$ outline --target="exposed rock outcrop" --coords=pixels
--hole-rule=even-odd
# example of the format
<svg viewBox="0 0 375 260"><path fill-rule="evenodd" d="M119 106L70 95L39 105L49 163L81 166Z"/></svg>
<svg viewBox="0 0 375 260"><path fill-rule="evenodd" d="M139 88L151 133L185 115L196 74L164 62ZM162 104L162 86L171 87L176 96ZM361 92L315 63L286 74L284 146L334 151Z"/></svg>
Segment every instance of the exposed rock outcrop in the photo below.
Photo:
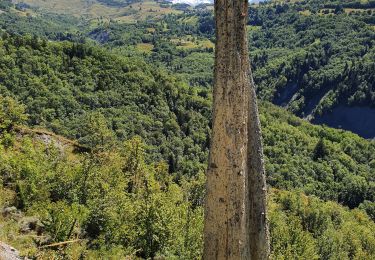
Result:
<svg viewBox="0 0 375 260"><path fill-rule="evenodd" d="M19 260L24 259L20 257L18 250L0 241L0 260Z"/></svg>

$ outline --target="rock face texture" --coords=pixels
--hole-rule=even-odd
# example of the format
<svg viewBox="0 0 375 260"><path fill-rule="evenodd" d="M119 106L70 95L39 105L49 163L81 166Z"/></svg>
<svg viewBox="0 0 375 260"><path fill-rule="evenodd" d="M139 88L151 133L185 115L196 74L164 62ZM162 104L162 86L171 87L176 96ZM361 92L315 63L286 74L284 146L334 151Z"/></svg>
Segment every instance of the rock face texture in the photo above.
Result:
<svg viewBox="0 0 375 260"><path fill-rule="evenodd" d="M207 176L207 188L205 210L204 245L203 259L208 260L222 259L245 260L263 260L269 258L269 238L266 208L266 188L265 175L259 117L254 84L251 73L249 60L246 28L248 4L248 0L216 0L215 4L216 26L216 40L214 93L213 116L213 128Z"/></svg>
<svg viewBox="0 0 375 260"><path fill-rule="evenodd" d="M2 242L0 242L0 260L20 260L22 259L20 256L18 251L14 248Z"/></svg>

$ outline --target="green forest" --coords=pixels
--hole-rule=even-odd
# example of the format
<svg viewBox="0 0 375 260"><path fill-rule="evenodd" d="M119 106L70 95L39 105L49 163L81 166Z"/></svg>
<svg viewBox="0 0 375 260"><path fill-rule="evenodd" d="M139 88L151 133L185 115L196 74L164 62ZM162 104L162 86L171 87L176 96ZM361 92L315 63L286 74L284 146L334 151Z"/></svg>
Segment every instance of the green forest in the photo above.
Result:
<svg viewBox="0 0 375 260"><path fill-rule="evenodd" d="M11 242L29 256L45 259L56 258L79 259L83 257L90 259L104 258L123 259L127 257L153 258L157 256L172 259L200 259L202 246L204 174L201 170L193 176L178 176L172 173L166 161L150 161L146 139L137 136L110 146L106 146L114 134L99 113L91 119L91 127L84 144L71 141L44 131L32 130L21 125L26 120L25 107L8 98L2 98L1 116L1 166L0 170L2 178L1 203L6 206L1 220L3 227L0 234L0 239ZM369 180L374 173L374 144L346 132L311 125L266 102L261 106L268 179L272 187L269 191L269 202L272 249L273 259L371 259L374 255L375 241L373 235L375 231L374 216L374 182ZM61 247L42 247L56 243L73 240L77 242ZM339 202L353 208L343 207Z"/></svg>
<svg viewBox="0 0 375 260"><path fill-rule="evenodd" d="M89 19L20 6L4 1L0 6L0 85L0 240L15 247L26 257L38 259L201 259L203 243L203 208L208 151L210 140L214 45L215 41L213 13L209 6L201 6L176 14L167 14L161 19L145 19L131 25L102 17ZM354 133L308 122L340 106L374 108L375 100L374 74L375 68L375 14L373 1L321 1L309 0L250 5L248 27L252 67L260 104L260 111L268 187L268 202L272 259L373 259L375 255L375 141L360 132ZM128 1L101 1L108 5L129 6Z"/></svg>

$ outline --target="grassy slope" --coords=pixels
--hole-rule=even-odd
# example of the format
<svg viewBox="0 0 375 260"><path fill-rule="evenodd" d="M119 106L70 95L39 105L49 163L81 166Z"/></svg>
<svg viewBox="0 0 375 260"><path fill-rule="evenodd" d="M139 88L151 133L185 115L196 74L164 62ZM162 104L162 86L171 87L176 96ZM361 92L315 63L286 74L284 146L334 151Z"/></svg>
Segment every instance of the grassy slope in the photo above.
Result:
<svg viewBox="0 0 375 260"><path fill-rule="evenodd" d="M155 1L151 0L134 3L130 5L120 6L113 6L104 4L98 1L72 0L51 0L47 1L37 0L24 0L15 2L27 3L32 7L38 7L43 12L49 12L72 15L78 17L83 16L90 19L102 18L109 19L113 19L125 23L135 23L139 21L145 20L151 17L153 18L157 18L167 14L178 14L182 12L169 7L163 7Z"/></svg>

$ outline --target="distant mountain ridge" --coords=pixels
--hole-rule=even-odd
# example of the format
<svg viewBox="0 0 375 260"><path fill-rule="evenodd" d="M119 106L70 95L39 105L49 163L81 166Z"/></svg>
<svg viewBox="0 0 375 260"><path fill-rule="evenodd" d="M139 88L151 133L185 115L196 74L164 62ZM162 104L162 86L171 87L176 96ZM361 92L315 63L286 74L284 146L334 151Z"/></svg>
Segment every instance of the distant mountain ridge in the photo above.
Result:
<svg viewBox="0 0 375 260"><path fill-rule="evenodd" d="M173 3L176 4L183 3L188 4L193 6L201 4L213 4L214 2L214 0L169 0ZM250 2L255 3L262 2L266 0L250 0Z"/></svg>
<svg viewBox="0 0 375 260"><path fill-rule="evenodd" d="M193 6L201 4L210 4L214 3L214 0L172 0L172 3L176 4L180 4L183 3L188 4Z"/></svg>

